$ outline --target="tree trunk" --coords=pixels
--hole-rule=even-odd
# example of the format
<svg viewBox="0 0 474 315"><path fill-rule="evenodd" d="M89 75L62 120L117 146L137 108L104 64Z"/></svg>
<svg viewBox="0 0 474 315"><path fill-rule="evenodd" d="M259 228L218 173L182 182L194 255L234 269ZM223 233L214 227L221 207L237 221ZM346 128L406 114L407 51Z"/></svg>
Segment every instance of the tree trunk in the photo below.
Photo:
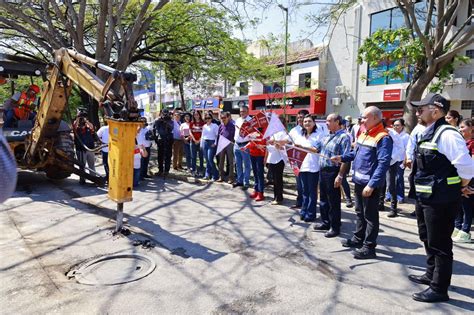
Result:
<svg viewBox="0 0 474 315"><path fill-rule="evenodd" d="M430 83L435 76L435 67L429 67L414 83L409 89L408 94L406 100L404 111L404 118L406 125L407 129L410 133L417 124L416 109L411 104L412 101L418 101L422 98L423 93Z"/></svg>
<svg viewBox="0 0 474 315"><path fill-rule="evenodd" d="M184 86L183 82L180 81L178 84L180 93L181 101L181 106L182 110L186 111L186 107L184 95Z"/></svg>

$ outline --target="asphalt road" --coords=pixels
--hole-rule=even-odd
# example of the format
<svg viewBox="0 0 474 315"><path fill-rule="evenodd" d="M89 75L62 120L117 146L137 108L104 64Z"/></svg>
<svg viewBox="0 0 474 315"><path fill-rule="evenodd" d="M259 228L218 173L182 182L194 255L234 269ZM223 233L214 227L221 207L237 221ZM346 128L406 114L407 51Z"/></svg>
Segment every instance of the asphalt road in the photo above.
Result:
<svg viewBox="0 0 474 315"><path fill-rule="evenodd" d="M269 195L266 202L255 203L247 197L248 193L225 184L190 183L173 179L152 178L134 193L134 201L125 204L126 227L131 231L130 235L112 235L116 205L107 199L105 190L88 185L80 186L75 178L53 183L37 173L21 172L18 190L13 197L0 207L0 284L0 310L5 314L62 313L101 314L152 313L167 314L318 313L472 313L474 309L474 273L473 244L455 244L454 249L455 262L449 303L426 304L413 301L410 294L423 290L425 286L413 284L406 278L409 273L422 274L425 263L424 249L418 238L415 220L408 215L412 205L407 205L399 218L389 219L382 213L377 259L362 261L354 260L348 250L341 247L340 238L326 239L320 232L313 232L310 225L299 221L297 213L289 209L290 200L283 206L271 206ZM156 270L138 281L112 286L85 285L78 283L76 278L67 276L68 272L90 259L112 254L134 254L146 255L156 263ZM348 237L354 227L355 216L352 209L343 209L343 237ZM101 271L104 276L135 272L110 263ZM137 241L151 241L154 249L138 245Z"/></svg>

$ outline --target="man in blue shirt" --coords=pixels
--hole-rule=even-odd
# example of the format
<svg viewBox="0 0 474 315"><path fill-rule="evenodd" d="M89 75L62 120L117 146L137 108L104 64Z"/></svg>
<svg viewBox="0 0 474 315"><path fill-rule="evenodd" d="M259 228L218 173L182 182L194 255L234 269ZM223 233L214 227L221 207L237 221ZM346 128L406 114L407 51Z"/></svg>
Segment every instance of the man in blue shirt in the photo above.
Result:
<svg viewBox="0 0 474 315"><path fill-rule="evenodd" d="M331 114L327 116L326 121L330 134L323 141L320 162L320 199L321 223L315 225L314 230L327 230L325 237L330 238L335 237L340 234L341 220L341 194L340 187L335 187L334 184L340 170L340 164L333 163L329 158L339 155L345 155L349 153L351 148L351 143L349 135L345 131L342 116L335 114Z"/></svg>
<svg viewBox="0 0 474 315"><path fill-rule="evenodd" d="M342 242L343 247L363 247L353 251L354 259L370 259L376 257L375 250L379 227L378 200L385 180L385 176L390 164L391 157L393 146L393 142L387 131L383 126L382 121L382 112L376 106L370 106L365 109L362 118L366 131L360 134L357 141L355 150L341 156L336 156L330 159L334 162L349 162L353 160L353 166L354 172L353 181L355 185L355 200L356 204L355 209L357 217L356 229L351 239L347 239ZM336 177L335 186L339 188L343 176L348 170L347 164L343 163L338 176Z"/></svg>

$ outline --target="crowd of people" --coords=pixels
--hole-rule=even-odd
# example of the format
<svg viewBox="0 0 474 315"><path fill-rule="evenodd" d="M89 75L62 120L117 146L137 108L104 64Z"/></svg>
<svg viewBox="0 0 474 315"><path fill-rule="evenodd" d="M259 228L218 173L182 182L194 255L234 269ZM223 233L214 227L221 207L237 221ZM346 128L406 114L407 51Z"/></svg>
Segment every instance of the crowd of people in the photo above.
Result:
<svg viewBox="0 0 474 315"><path fill-rule="evenodd" d="M299 210L300 219L305 222L315 222L312 229L324 232L325 238L337 237L341 231L341 205L343 193L347 207L354 207L357 218L354 234L349 238L342 240L342 246L353 249L352 253L355 259L375 259L379 225L379 212L385 210L385 203L389 202L388 218L396 218L399 212L398 205L410 197L416 201L416 210L412 215L416 217L421 240L424 244L427 256L427 269L423 275L409 275L410 281L430 285L427 289L413 295L414 300L426 302L446 301L451 278L453 258L453 242L471 242L472 211L474 207L474 160L473 119L461 119L459 113L449 109L449 104L440 94L428 94L422 101L411 103L416 109L418 123L409 135L405 130L405 121L400 118L386 123L380 109L373 106L367 107L354 125L350 116L344 118L336 113L329 114L325 121L327 128L322 128L306 110L299 110L296 126L287 132L285 127L269 134L258 128L251 134L242 132L252 119L246 106L241 107L239 117L233 120L230 113L196 110L190 113L178 109L171 112L165 108L153 123L146 124L137 131L134 166L134 187L138 186L141 180L151 177L148 169L152 144L156 143L157 153L158 176L168 176L171 166L176 171L184 171L197 178L230 184L235 189L248 190L253 173L253 190L248 196L257 202L265 201L265 186L273 185L273 199L270 205L281 205L284 200L283 192L285 167L289 165L296 175L297 199L291 208ZM80 148L80 144L86 144L92 139L87 134L93 130L85 121L74 125L80 135L87 135L78 145L78 159L85 164L90 158ZM96 137L105 145L108 141L108 126L98 129ZM404 178L406 168L410 169L408 196L405 196ZM107 146L103 146L102 154L105 169L107 173ZM293 163L289 155L289 147L292 151L291 156L302 155L300 163ZM351 175L354 186L352 193L347 180ZM320 218L316 224L318 197Z"/></svg>

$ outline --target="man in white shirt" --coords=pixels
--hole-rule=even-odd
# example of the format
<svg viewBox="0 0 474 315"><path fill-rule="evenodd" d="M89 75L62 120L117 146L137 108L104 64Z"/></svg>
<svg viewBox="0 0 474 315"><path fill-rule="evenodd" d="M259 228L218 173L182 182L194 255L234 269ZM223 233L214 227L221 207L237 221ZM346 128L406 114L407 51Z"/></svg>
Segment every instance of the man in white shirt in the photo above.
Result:
<svg viewBox="0 0 474 315"><path fill-rule="evenodd" d="M400 166L404 159L405 152L401 138L398 132L391 128L388 129L389 134L393 141L393 147L391 157L390 166L387 172L386 183L382 190L382 192L380 195L380 201L379 206L380 210L384 210L384 206L385 192L387 188L391 196L395 197L390 198L391 206L389 214L387 216L391 218L398 216L397 206L398 200L396 196L397 180L398 168L399 170Z"/></svg>
<svg viewBox="0 0 474 315"><path fill-rule="evenodd" d="M109 127L108 125L104 125L97 131L97 135L101 143L105 145L101 150L103 164L106 175L107 180L108 180L109 174L108 155L109 149L108 145L109 143Z"/></svg>
<svg viewBox="0 0 474 315"><path fill-rule="evenodd" d="M153 142L152 140L153 134L153 130L151 124L145 123L143 127L139 131L137 138L138 145L143 145L147 153L145 157L141 156L140 171L140 175L139 179L142 180L146 178L152 178L148 174L148 168L151 152L151 147Z"/></svg>
<svg viewBox="0 0 474 315"><path fill-rule="evenodd" d="M305 117L308 113L309 115L309 111L303 109L298 112L297 117L297 125L290 130L289 135L289 141L293 143L294 144L297 142L299 137L302 137L304 116ZM297 209L301 208L303 199L303 195L301 178L298 176L296 177L297 193L297 197L295 205L289 207L293 209Z"/></svg>
<svg viewBox="0 0 474 315"><path fill-rule="evenodd" d="M240 109L240 117L236 119L235 124L236 129L234 139L235 142L234 147L234 153L236 165L237 178L235 183L233 185L234 188L240 186L241 186L243 190L247 190L249 186L251 166L250 154L248 149L242 150L240 149L246 146L249 142L249 137L240 137L240 128L245 121L251 120L251 117L249 115L249 110L247 106L242 106Z"/></svg>

